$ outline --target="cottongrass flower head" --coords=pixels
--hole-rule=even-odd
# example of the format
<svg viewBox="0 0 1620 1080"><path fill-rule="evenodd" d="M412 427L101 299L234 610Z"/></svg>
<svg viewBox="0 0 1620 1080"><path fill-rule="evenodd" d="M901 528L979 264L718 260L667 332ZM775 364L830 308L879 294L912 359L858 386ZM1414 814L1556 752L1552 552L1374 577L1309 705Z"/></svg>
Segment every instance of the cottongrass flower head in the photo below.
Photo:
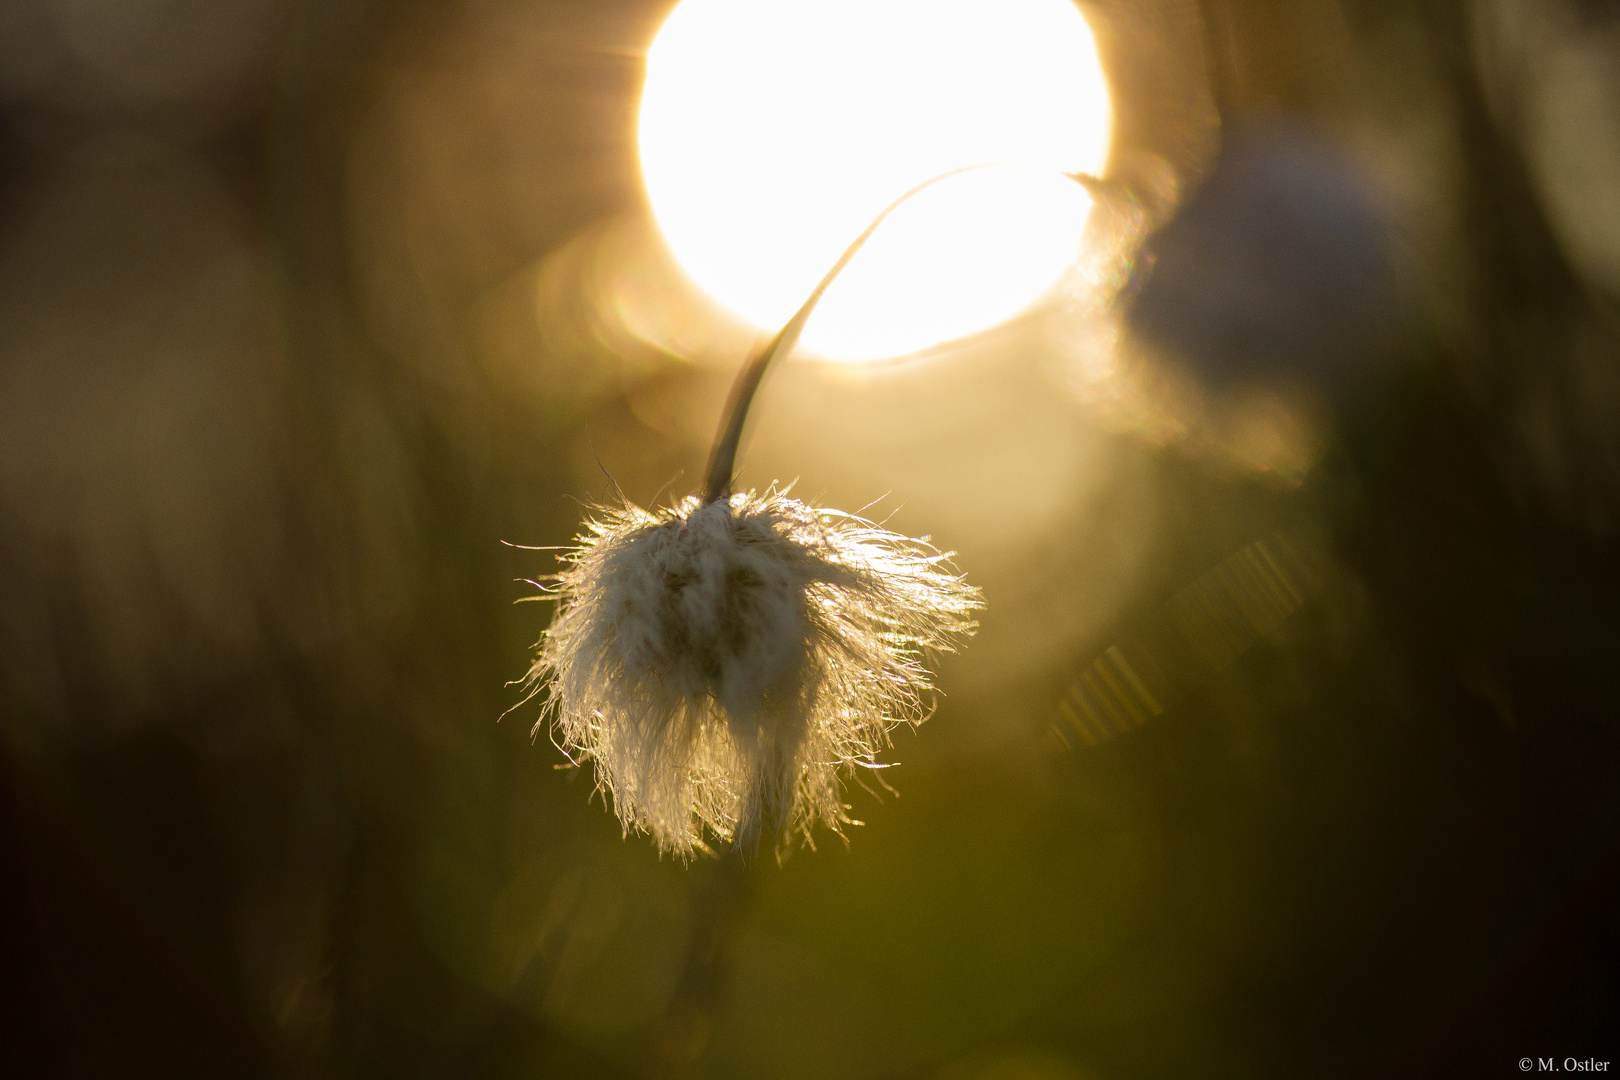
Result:
<svg viewBox="0 0 1620 1080"><path fill-rule="evenodd" d="M594 762L598 787L607 792L626 830L648 831L662 848L686 857L706 849L705 833L730 842L746 858L769 836L779 847L797 835L809 842L818 823L839 831L849 820L841 796L841 775L874 765L895 723L921 721L931 682L922 660L973 631L981 594L951 571L946 553L848 514L809 506L779 491L732 493L733 470L749 406L767 371L791 349L827 289L894 208L933 184L982 165L936 175L891 203L849 247L783 329L739 371L710 459L702 494L655 513L630 505L598 508L550 592L561 603L525 683L546 702L535 732L550 724L558 744L575 764ZM1096 194L1105 190L1094 176L1063 174Z"/></svg>
<svg viewBox="0 0 1620 1080"><path fill-rule="evenodd" d="M661 847L685 857L705 848L705 830L750 854L763 839L809 838L817 823L837 830L848 821L839 773L874 764L895 722L922 720L930 681L922 662L924 650L948 650L957 636L971 632L979 593L950 572L945 556L926 543L889 532L855 516L809 506L772 489L705 501L695 497L655 514L629 504L600 510L554 587L562 606L543 640L530 680L548 685L545 714L561 747L577 762L594 761L598 780L626 828L649 832Z"/></svg>

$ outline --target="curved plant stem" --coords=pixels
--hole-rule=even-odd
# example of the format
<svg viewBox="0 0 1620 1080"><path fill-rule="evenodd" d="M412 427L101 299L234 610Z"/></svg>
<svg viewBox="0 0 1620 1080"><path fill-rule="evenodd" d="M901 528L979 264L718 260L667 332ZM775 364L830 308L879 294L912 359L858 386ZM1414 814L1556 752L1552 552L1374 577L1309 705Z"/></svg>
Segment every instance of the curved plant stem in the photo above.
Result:
<svg viewBox="0 0 1620 1080"><path fill-rule="evenodd" d="M748 854L734 845L725 849L698 896L681 974L653 1039L646 1075L652 1080L676 1080L691 1074L705 1044L714 1008L729 970L735 928L748 905L752 864ZM924 189L951 177L996 165L988 163L949 170L913 187L883 209L850 245L788 322L742 367L731 388L729 400L711 452L701 497L705 505L730 497L737 455L750 404L769 369L795 347L806 323L829 287L892 212ZM1109 184L1085 173L1059 173L1096 196L1112 191ZM775 835L775 824L762 834Z"/></svg>
<svg viewBox="0 0 1620 1080"><path fill-rule="evenodd" d="M913 187L885 207L848 247L795 313L775 336L743 366L732 386L726 409L711 452L701 498L705 504L729 497L741 437L749 408L766 373L779 359L792 351L812 313L828 289L889 215L915 195L941 181L972 171L1000 166L995 162L957 168L937 175ZM1087 173L1058 173L1096 195L1106 184Z"/></svg>

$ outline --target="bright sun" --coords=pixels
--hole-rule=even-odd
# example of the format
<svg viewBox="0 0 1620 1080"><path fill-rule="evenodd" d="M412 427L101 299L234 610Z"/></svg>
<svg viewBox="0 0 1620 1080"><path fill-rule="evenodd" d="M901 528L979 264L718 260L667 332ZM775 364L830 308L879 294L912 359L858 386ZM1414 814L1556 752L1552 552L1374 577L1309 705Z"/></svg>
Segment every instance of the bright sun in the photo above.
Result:
<svg viewBox="0 0 1620 1080"><path fill-rule="evenodd" d="M1089 27L1071 0L682 0L649 50L639 132L642 169L656 220L681 266L721 305L753 324L773 330L785 322L847 245L887 203L916 183L952 168L991 162L1043 167L976 170L933 187L896 212L828 294L804 333L803 347L822 356L851 359L902 355L993 326L1038 299L1075 259L1090 201L1078 187L1047 170L1099 172L1107 156L1111 119L1108 94Z"/></svg>

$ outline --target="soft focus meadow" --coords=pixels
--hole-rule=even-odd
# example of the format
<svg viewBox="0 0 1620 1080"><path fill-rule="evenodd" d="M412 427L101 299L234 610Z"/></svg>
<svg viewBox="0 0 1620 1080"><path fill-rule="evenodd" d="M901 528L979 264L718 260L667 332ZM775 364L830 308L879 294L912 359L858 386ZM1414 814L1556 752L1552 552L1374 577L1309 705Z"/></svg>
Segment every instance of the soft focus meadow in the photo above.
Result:
<svg viewBox="0 0 1620 1080"><path fill-rule="evenodd" d="M1114 98L1114 140L1083 255L1053 294L1010 324L899 362L787 362L762 389L741 459L740 488L780 485L944 549L985 601L973 640L931 662L935 710L842 789L853 824L745 871L623 832L589 767L570 767L521 685L554 606L532 602L593 503L671 506L697 489L730 380L759 335L710 307L661 247L638 172L635 123L645 55L671 0L6 0L0 7L0 948L10 995L0 1028L0 1074L22 1077L711 1077L717 1080L1128 1080L1132 1078L1509 1076L1527 1055L1620 1058L1620 7L1595 0L1115 0L1085 4Z"/></svg>

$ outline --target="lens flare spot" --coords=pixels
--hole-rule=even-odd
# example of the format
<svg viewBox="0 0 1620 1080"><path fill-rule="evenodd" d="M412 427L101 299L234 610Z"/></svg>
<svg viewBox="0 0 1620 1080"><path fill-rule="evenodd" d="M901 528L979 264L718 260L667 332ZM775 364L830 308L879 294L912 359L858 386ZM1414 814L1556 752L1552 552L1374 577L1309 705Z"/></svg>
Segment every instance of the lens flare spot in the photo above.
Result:
<svg viewBox="0 0 1620 1080"><path fill-rule="evenodd" d="M1100 171L1107 155L1112 114L1091 29L1069 0L830 0L809 5L781 0L684 0L666 21L650 50L638 129L644 179L659 229L682 267L721 307L764 329L783 324L854 237L896 196L925 179L954 168L989 163L1039 167L982 169L937 185L897 212L850 267L805 330L803 348L825 357L861 359L905 354L993 326L1035 301L1075 259L1090 202L1082 190L1043 169Z"/></svg>

